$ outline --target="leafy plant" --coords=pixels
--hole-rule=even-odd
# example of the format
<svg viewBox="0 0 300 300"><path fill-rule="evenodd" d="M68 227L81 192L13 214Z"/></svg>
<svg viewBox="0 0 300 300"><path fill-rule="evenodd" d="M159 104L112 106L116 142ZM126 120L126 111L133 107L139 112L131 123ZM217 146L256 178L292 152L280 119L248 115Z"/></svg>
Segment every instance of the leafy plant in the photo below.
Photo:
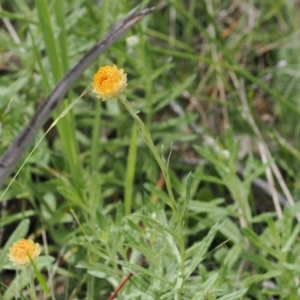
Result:
<svg viewBox="0 0 300 300"><path fill-rule="evenodd" d="M1 43L0 72L0 153L4 153L40 108L58 83L99 40L108 39L109 29L116 24L137 5L142 9L155 5L156 9L130 20L136 24L125 33L126 23L115 31L125 34L109 41L105 52L79 76L42 130L34 132L35 139L28 151L21 147L15 147L24 156L0 190L0 261L1 279L0 294L3 299L28 298L28 279L24 269L19 272L6 259L12 243L22 238L32 237L43 246L43 254L36 262L35 275L39 282L36 296L45 299L49 287L52 299L260 299L298 299L299 279L299 210L298 147L297 56L295 50L298 35L297 6L291 2L268 0L263 2L227 1L126 1L122 0L86 1L2 0L0 12L3 22L0 28ZM90 92L94 73L103 65L115 65L127 74L127 88L119 100L103 102ZM0 178L7 166L0 156ZM273 203L280 206L282 217L275 209ZM59 279L61 289L55 287Z"/></svg>

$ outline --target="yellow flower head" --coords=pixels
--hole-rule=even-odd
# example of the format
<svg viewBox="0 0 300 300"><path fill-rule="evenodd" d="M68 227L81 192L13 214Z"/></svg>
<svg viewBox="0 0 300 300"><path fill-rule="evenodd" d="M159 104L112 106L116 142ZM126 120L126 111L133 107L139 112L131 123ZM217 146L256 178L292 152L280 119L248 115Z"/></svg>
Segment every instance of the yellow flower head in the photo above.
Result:
<svg viewBox="0 0 300 300"><path fill-rule="evenodd" d="M8 256L10 261L15 265L22 266L28 266L30 263L29 255L33 261L34 260L39 256L41 252L40 246L37 242L36 245L31 239L25 240L27 239L22 239L17 242L13 243L12 247L9 248L9 252Z"/></svg>
<svg viewBox="0 0 300 300"><path fill-rule="evenodd" d="M126 87L127 83L127 75L123 69L119 69L114 65L112 66L107 66L101 67L98 71L94 76L94 79L92 84L94 88L92 92L96 93L98 98L102 98L103 101L113 99L119 96L123 92Z"/></svg>

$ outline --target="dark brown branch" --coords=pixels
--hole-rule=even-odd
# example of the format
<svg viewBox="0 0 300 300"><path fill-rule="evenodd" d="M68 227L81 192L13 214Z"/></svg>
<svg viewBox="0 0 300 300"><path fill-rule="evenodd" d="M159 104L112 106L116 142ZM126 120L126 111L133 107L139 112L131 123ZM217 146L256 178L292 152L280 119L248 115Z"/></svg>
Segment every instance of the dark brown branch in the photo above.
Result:
<svg viewBox="0 0 300 300"><path fill-rule="evenodd" d="M106 35L103 40L99 41L69 70L38 109L37 111L30 121L6 151L0 158L0 189L7 178L12 172L26 150L34 140L36 134L48 119L54 110L62 100L72 85L93 62L127 31L131 27L146 15L152 12L157 8L154 7L145 9L139 12L140 6L138 6L130 12L118 23L111 28Z"/></svg>
<svg viewBox="0 0 300 300"><path fill-rule="evenodd" d="M118 293L125 284L130 278L133 274L131 273L129 273L121 282L118 286L110 296L108 300L112 300L116 297Z"/></svg>

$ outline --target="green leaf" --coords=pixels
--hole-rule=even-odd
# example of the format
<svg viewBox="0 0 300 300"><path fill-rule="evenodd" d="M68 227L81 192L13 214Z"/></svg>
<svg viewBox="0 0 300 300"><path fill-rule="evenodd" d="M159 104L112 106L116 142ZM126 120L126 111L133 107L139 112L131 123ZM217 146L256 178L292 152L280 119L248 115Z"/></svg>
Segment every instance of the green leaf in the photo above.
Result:
<svg viewBox="0 0 300 300"><path fill-rule="evenodd" d="M62 73L60 66L59 57L57 50L56 42L55 40L49 13L47 2L44 0L35 0L37 10L39 19L39 26L43 34L45 45L46 50L48 58L49 58L50 66L52 70L54 81L57 82L60 80Z"/></svg>
<svg viewBox="0 0 300 300"><path fill-rule="evenodd" d="M266 251L266 252L270 254L274 257L278 259L280 259L281 255L282 254L273 249L267 246L264 241L262 241L260 237L250 229L248 228L243 228L243 232L246 237L255 245L259 248Z"/></svg>
<svg viewBox="0 0 300 300"><path fill-rule="evenodd" d="M281 275L281 271L275 270L276 271L272 271L262 274L255 274L248 277L242 281L242 285L247 287L262 281L277 277Z"/></svg>
<svg viewBox="0 0 300 300"><path fill-rule="evenodd" d="M282 243L284 244L290 239L293 228L293 220L292 209L290 208L286 208L284 211L283 218L281 219L282 223ZM298 223L297 225L299 225Z"/></svg>
<svg viewBox="0 0 300 300"><path fill-rule="evenodd" d="M69 202L78 206L85 211L89 209L88 208L86 204L78 194L74 188L73 187L65 186L62 185L57 187L58 192L69 201L71 201Z"/></svg>
<svg viewBox="0 0 300 300"><path fill-rule="evenodd" d="M123 245L128 246L128 247L136 250L152 262L155 263L157 259L157 253L156 253L150 248L148 243L142 238L137 238L139 237L136 231L130 232L126 230L122 230L122 236L124 237L125 241Z"/></svg>
<svg viewBox="0 0 300 300"><path fill-rule="evenodd" d="M34 271L34 273L41 287L46 295L49 296L50 294L50 290L47 285L46 279L44 277L40 272L35 263L31 258L29 255L30 263Z"/></svg>
<svg viewBox="0 0 300 300"><path fill-rule="evenodd" d="M221 233L235 243L239 243L242 239L242 235L239 228L236 223L231 220L233 219L227 218L223 220L222 221L222 225L219 230ZM215 221L219 221L215 218L214 219ZM219 220L220 222L220 217Z"/></svg>
<svg viewBox="0 0 300 300"><path fill-rule="evenodd" d="M166 226L162 224L154 219L143 215L137 214L134 215L150 223L155 226L155 232L152 227L151 230L153 230L153 234L158 234L158 233L166 239L169 244L171 248L171 250L175 256L178 262L180 262L181 261L181 257L177 246L175 242L176 240L179 244L180 242L180 241L178 237L175 232L174 232Z"/></svg>
<svg viewBox="0 0 300 300"><path fill-rule="evenodd" d="M193 256L191 260L188 264L185 269L184 275L185 281L186 281L199 265L200 263L204 258L207 253L208 249L212 242L216 234L217 230L219 230L220 226L220 224L216 223L210 230L204 239L200 242L195 244L190 248L188 249L186 255L189 257Z"/></svg>
<svg viewBox="0 0 300 300"><path fill-rule="evenodd" d="M217 177L213 176L211 176L203 174L195 174L192 176L202 181L205 181L214 183L222 185L225 185L225 182L221 179Z"/></svg>
<svg viewBox="0 0 300 300"><path fill-rule="evenodd" d="M282 248L282 252L289 252L291 249L293 244L294 244L298 237L300 232L300 223L298 223L294 228L291 235L290 236Z"/></svg>
<svg viewBox="0 0 300 300"><path fill-rule="evenodd" d="M177 235L170 229L163 225L159 222L152 218L148 217L144 215L138 214L134 214L134 216L135 216L146 221L151 223L153 225L163 233L167 232L168 233L174 237L175 239L179 241L179 239Z"/></svg>
<svg viewBox="0 0 300 300"><path fill-rule="evenodd" d="M240 259L241 252L243 251L244 247L244 242L240 241L241 242L236 243L228 252L224 260L224 265L226 265L227 266L229 270L233 268L234 264Z"/></svg>
<svg viewBox="0 0 300 300"><path fill-rule="evenodd" d="M16 222L21 220L21 224L25 218L31 217L36 215L36 212L33 210L26 210L26 211L18 213L12 214L14 215L10 215L3 217L0 221L0 227L2 227L9 224Z"/></svg>
<svg viewBox="0 0 300 300"><path fill-rule="evenodd" d="M141 267L135 264L129 263L130 262L120 261L116 261L118 264L134 272L137 272L138 274L142 274L147 277L154 278L171 286L173 286L173 283L170 282L164 278L159 276L155 273L147 269Z"/></svg>
<svg viewBox="0 0 300 300"><path fill-rule="evenodd" d="M252 263L256 265L260 268L264 268L266 271L270 271L274 270L275 267L276 269L276 264L273 263L268 259L262 256L263 255L256 254L249 252L243 252L241 255L241 257Z"/></svg>
<svg viewBox="0 0 300 300"><path fill-rule="evenodd" d="M147 184L144 184L145 188L152 194L156 195L157 197L163 201L168 205L172 207L172 203L169 198L169 197L165 192L153 185L149 183L145 183Z"/></svg>
<svg viewBox="0 0 300 300"><path fill-rule="evenodd" d="M226 295L219 298L218 300L230 300L241 299L242 296L246 293L248 289L244 289L237 291Z"/></svg>
<svg viewBox="0 0 300 300"><path fill-rule="evenodd" d="M196 76L197 75L193 74L186 78L184 82L177 84L174 86L172 88L169 92L167 96L161 101L159 103L155 108L154 111L156 112L160 110L176 98L193 83L196 78Z"/></svg>
<svg viewBox="0 0 300 300"><path fill-rule="evenodd" d="M201 290L205 291L207 293L210 291L216 282L218 278L219 274L218 272L216 273L211 275L201 286Z"/></svg>
<svg viewBox="0 0 300 300"><path fill-rule="evenodd" d="M248 175L244 180L243 185L247 186L251 184L253 180L257 178L262 174L263 174L268 167L273 163L271 162L266 163L268 164L264 164L255 169L255 171Z"/></svg>
<svg viewBox="0 0 300 300"><path fill-rule="evenodd" d="M210 151L201 147L197 146L194 146L195 150L204 158L208 161L217 169L224 170L225 168L224 162L220 161L217 157L215 151L216 150L211 149Z"/></svg>
<svg viewBox="0 0 300 300"><path fill-rule="evenodd" d="M58 25L60 30L59 35L57 40L58 42L59 47L59 51L62 63L62 68L65 73L67 72L69 68L68 59L69 59L68 52L68 44L66 28L65 20L64 1L55 1L54 4L54 8L57 24Z"/></svg>
<svg viewBox="0 0 300 300"><path fill-rule="evenodd" d="M156 291L152 291L150 285L147 281L143 279L143 277L138 274L134 274L130 279L130 283L136 288L130 293L127 292L129 291L124 291L124 293L120 295L124 300L127 299L129 300L134 299L145 299L146 296L150 296L151 295L153 300L154 299L159 299L159 296ZM152 299L151 298L147 298L150 299ZM135 298L138 297L140 298Z"/></svg>
<svg viewBox="0 0 300 300"><path fill-rule="evenodd" d="M180 212L180 219L183 224L183 221L190 199L191 181L192 182L191 178L191 174L190 172L186 179L186 194L183 205L182 206Z"/></svg>

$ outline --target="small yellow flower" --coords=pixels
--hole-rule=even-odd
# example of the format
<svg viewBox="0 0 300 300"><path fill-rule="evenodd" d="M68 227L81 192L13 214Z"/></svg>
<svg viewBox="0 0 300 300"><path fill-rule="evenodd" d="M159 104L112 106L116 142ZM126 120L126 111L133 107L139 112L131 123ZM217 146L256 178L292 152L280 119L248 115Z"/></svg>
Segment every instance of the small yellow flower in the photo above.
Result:
<svg viewBox="0 0 300 300"><path fill-rule="evenodd" d="M30 263L29 255L33 261L34 260L40 255L41 251L40 246L38 243L34 243L31 239L25 240L27 239L22 239L17 242L13 243L12 247L9 248L9 252L8 256L10 261L15 265L22 266L28 266Z"/></svg>
<svg viewBox="0 0 300 300"><path fill-rule="evenodd" d="M103 101L112 99L116 98L123 92L126 87L127 83L127 75L123 69L119 69L114 65L112 66L107 66L101 67L98 71L94 76L94 79L92 85L94 87L93 92L96 93L98 98L102 98Z"/></svg>

